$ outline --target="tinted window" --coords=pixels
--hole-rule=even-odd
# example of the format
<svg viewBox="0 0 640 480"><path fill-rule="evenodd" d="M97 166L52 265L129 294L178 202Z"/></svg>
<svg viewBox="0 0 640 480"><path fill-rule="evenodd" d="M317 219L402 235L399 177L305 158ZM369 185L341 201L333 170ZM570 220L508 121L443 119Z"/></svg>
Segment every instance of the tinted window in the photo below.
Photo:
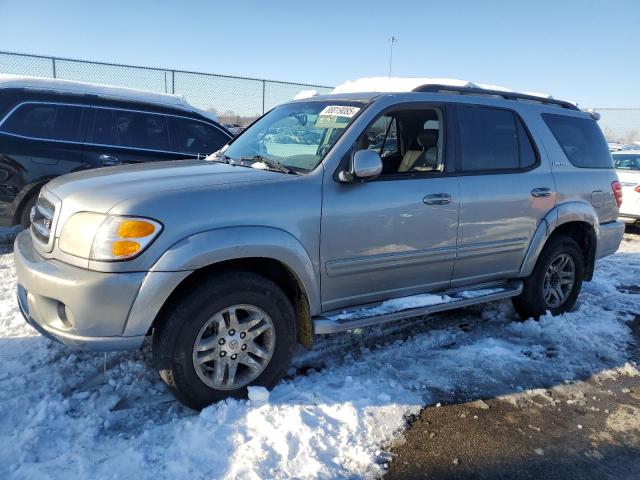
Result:
<svg viewBox="0 0 640 480"><path fill-rule="evenodd" d="M2 125L1 129L6 132L12 133L34 138L74 141L81 141L80 129L82 113L82 107L47 104L26 104L19 107Z"/></svg>
<svg viewBox="0 0 640 480"><path fill-rule="evenodd" d="M544 120L556 139L570 162L575 166L585 168L612 168L612 159L604 136L594 120L554 114L541 114Z"/></svg>
<svg viewBox="0 0 640 480"><path fill-rule="evenodd" d="M218 129L210 125L197 121L169 116L167 119L169 124L172 146L175 151L184 153L199 154L207 155L218 150L228 142L229 137Z"/></svg>
<svg viewBox="0 0 640 480"><path fill-rule="evenodd" d="M117 145L119 144L114 121L114 115L112 110L104 109L96 109L94 123L92 131L91 142L104 145Z"/></svg>
<svg viewBox="0 0 640 480"><path fill-rule="evenodd" d="M460 131L461 163L463 171L473 171L515 169L519 168L519 163L520 152L518 142L517 127L513 113L507 110L479 107L461 107L458 111L458 118Z"/></svg>
<svg viewBox="0 0 640 480"><path fill-rule="evenodd" d="M166 151L171 150L166 119L165 115L149 114L137 112L114 110L114 115L116 130L119 140L119 144L122 146Z"/></svg>

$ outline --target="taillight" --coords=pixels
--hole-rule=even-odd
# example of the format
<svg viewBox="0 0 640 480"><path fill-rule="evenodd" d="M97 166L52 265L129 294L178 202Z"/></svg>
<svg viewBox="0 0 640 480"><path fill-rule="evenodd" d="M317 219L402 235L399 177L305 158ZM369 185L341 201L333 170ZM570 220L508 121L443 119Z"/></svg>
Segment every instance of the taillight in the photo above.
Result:
<svg viewBox="0 0 640 480"><path fill-rule="evenodd" d="M614 181L611 183L611 187L617 206L620 207L622 203L622 186L620 182L618 181Z"/></svg>
<svg viewBox="0 0 640 480"><path fill-rule="evenodd" d="M640 184L639 184L634 188L634 192L635 191L639 193L640 193Z"/></svg>

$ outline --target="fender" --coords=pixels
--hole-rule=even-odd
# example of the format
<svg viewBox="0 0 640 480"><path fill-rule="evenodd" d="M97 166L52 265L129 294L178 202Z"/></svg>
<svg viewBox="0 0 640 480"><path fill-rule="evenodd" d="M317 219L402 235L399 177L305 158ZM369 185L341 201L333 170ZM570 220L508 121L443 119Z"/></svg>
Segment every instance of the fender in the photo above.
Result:
<svg viewBox="0 0 640 480"><path fill-rule="evenodd" d="M191 271L227 260L255 257L268 258L279 261L288 267L301 283L307 295L312 315L320 312L320 283L311 258L304 247L293 235L279 228L260 226L241 226L215 229L194 234L177 242L165 252L150 270L150 272L164 272Z"/></svg>
<svg viewBox="0 0 640 480"><path fill-rule="evenodd" d="M587 223L593 227L595 232L597 242L600 236L600 229L597 215L591 204L584 202L573 201L557 205L545 215L538 226L530 244L520 269L518 277L526 277L530 275L534 268L537 260L549 236L560 226L569 222L579 221Z"/></svg>

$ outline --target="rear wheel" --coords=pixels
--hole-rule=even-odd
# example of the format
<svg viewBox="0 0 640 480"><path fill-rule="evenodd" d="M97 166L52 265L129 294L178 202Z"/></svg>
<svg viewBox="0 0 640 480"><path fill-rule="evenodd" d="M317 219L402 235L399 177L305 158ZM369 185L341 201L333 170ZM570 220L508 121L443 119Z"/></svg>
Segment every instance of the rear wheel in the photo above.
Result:
<svg viewBox="0 0 640 480"><path fill-rule="evenodd" d="M293 307L282 290L274 282L253 273L235 271L213 276L169 308L153 336L153 351L154 361L161 377L175 396L184 404L197 410L216 401L229 397L245 397L248 385L258 385L272 388L283 376L289 364L295 345L295 321Z"/></svg>
<svg viewBox="0 0 640 480"><path fill-rule="evenodd" d="M562 235L557 235L550 240L541 253L531 275L524 280L524 287L521 295L513 299L515 310L522 319L532 318L537 319L548 311L554 315L560 314L568 311L573 307L579 294L584 276L584 256L578 245L572 238Z"/></svg>

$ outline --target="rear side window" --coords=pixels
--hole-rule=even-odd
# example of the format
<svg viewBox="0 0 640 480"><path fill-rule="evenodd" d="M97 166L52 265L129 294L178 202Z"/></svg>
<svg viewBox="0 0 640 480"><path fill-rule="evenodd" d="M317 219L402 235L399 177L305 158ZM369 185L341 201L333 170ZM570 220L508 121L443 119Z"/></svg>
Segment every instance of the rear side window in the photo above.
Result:
<svg viewBox="0 0 640 480"><path fill-rule="evenodd" d="M169 116L167 119L169 125L172 147L174 151L183 153L207 155L218 150L229 141L229 137L219 129L205 123L189 119Z"/></svg>
<svg viewBox="0 0 640 480"><path fill-rule="evenodd" d="M91 138L92 143L104 145L118 145L119 143L114 120L114 113L112 110L104 109L96 109Z"/></svg>
<svg viewBox="0 0 640 480"><path fill-rule="evenodd" d="M458 111L458 117L460 128L461 162L463 171L473 171L514 169L519 167L519 157L516 125L512 113L506 110L478 107L461 107Z"/></svg>
<svg viewBox="0 0 640 480"><path fill-rule="evenodd" d="M166 151L171 150L166 118L164 115L156 114L149 114L137 112L114 110L114 118L116 131L119 139L119 145L127 147Z"/></svg>
<svg viewBox="0 0 640 480"><path fill-rule="evenodd" d="M463 171L470 172L524 169L535 165L537 158L534 148L524 126L514 113L508 110L493 108L472 106L474 107L459 107L458 112L458 120L459 126L461 167Z"/></svg>
<svg viewBox="0 0 640 480"><path fill-rule="evenodd" d="M73 106L49 104L35 104L23 104L11 114L0 127L1 131L38 139L47 139L65 141L81 141L81 121L83 108L79 106Z"/></svg>
<svg viewBox="0 0 640 480"><path fill-rule="evenodd" d="M594 120L563 115L545 113L541 115L568 159L574 166L584 168L613 168L612 159L604 136Z"/></svg>

